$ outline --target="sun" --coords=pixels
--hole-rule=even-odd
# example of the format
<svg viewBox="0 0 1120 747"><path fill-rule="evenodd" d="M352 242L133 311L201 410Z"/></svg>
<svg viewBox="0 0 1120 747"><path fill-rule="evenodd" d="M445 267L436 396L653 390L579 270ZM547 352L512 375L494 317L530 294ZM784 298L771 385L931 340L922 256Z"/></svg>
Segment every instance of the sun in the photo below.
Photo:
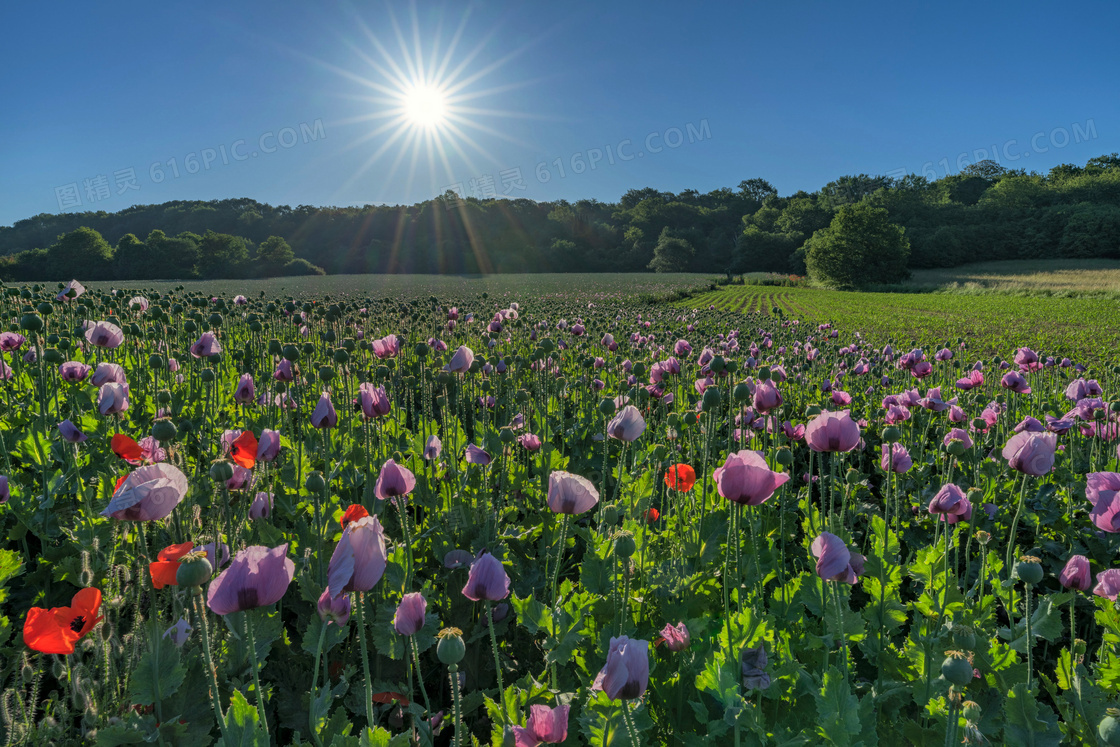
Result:
<svg viewBox="0 0 1120 747"><path fill-rule="evenodd" d="M404 92L404 115L411 124L426 129L434 129L445 122L447 113L446 98L443 92L433 86L425 85L414 85Z"/></svg>

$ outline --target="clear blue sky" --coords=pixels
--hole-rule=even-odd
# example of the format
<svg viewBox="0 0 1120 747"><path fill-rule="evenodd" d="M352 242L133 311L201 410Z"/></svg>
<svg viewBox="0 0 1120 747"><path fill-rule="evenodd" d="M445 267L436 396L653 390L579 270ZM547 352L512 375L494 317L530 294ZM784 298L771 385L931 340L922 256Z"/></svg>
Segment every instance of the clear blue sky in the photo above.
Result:
<svg viewBox="0 0 1120 747"><path fill-rule="evenodd" d="M614 201L629 188L707 191L761 175L784 193L815 189L844 173L915 173L939 176L996 149L1003 165L1037 171L1120 149L1120 51L1104 37L1120 20L1115 4L826 2L744 3L614 2L438 3L171 2L23 3L6 9L0 37L0 226L46 211L106 209L178 199L249 197L274 204L334 205L417 202L460 183L463 193ZM446 106L454 127L386 126L400 78L418 77L416 40L425 76L454 89Z"/></svg>

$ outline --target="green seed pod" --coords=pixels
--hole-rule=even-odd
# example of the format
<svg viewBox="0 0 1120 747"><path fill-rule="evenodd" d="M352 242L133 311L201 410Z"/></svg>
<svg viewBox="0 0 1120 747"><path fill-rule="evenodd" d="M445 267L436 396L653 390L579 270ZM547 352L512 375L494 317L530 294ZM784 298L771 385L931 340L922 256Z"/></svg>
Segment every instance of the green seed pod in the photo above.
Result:
<svg viewBox="0 0 1120 747"><path fill-rule="evenodd" d="M631 557L636 550L636 544L633 535L628 532L622 532L614 539L614 551L616 556L623 559Z"/></svg>
<svg viewBox="0 0 1120 747"><path fill-rule="evenodd" d="M176 574L176 584L181 587L197 587L207 582L212 575L213 567L204 551L196 551L189 554L182 559Z"/></svg>
<svg viewBox="0 0 1120 747"><path fill-rule="evenodd" d="M709 362L709 368L716 373L722 373L726 368L726 361L721 355L717 355Z"/></svg>
<svg viewBox="0 0 1120 747"><path fill-rule="evenodd" d="M1108 708L1105 715L1098 727L1098 733L1103 743L1111 747L1120 747L1120 710L1113 708Z"/></svg>
<svg viewBox="0 0 1120 747"><path fill-rule="evenodd" d="M196 332L198 328L196 322L191 319L187 319L183 324L183 329L188 333L192 333Z"/></svg>
<svg viewBox="0 0 1120 747"><path fill-rule="evenodd" d="M158 420L153 424L152 431L152 436L162 444L170 443L177 437L177 429L174 423L168 419L164 418Z"/></svg>
<svg viewBox="0 0 1120 747"><path fill-rule="evenodd" d="M902 436L900 429L895 426L888 426L882 430L882 438L884 442L891 443L895 443L901 440Z"/></svg>
<svg viewBox="0 0 1120 747"><path fill-rule="evenodd" d="M148 363L150 369L155 370L162 370L165 366L165 362L163 356L156 354L151 354Z"/></svg>
<svg viewBox="0 0 1120 747"><path fill-rule="evenodd" d="M745 382L740 382L733 388L733 399L735 403L740 404L750 401L752 395L749 385Z"/></svg>
<svg viewBox="0 0 1120 747"><path fill-rule="evenodd" d="M55 348L49 348L44 351L43 357L46 362L54 364L58 364L62 362L63 358L60 352Z"/></svg>
<svg viewBox="0 0 1120 747"><path fill-rule="evenodd" d="M313 356L315 353L315 347L314 343L310 342L304 342L302 345L302 354L309 356Z"/></svg>
<svg viewBox="0 0 1120 747"><path fill-rule="evenodd" d="M861 472L853 468L849 468L846 473L845 477L846 485L853 486L859 483L862 478Z"/></svg>
<svg viewBox="0 0 1120 747"><path fill-rule="evenodd" d="M695 425L698 421L698 415L695 411L690 411L685 413L683 418L685 425Z"/></svg>
<svg viewBox="0 0 1120 747"><path fill-rule="evenodd" d="M954 645L963 650L970 651L975 650L976 641L974 631L970 627L962 625L952 625L951 634Z"/></svg>
<svg viewBox="0 0 1120 747"><path fill-rule="evenodd" d="M36 308L39 314L43 316L48 316L53 313L54 309L52 304L48 302L40 302Z"/></svg>
<svg viewBox="0 0 1120 747"><path fill-rule="evenodd" d="M718 409L722 402L722 397L720 391L717 387L708 387L704 392L702 399L702 408L703 412L707 413Z"/></svg>
<svg viewBox="0 0 1120 747"><path fill-rule="evenodd" d="M950 654L943 662L941 666L941 675L954 686L961 687L965 687L974 679L974 671L972 666L966 658L958 653L956 654Z"/></svg>
<svg viewBox="0 0 1120 747"><path fill-rule="evenodd" d="M162 404L167 404L171 402L172 398L171 393L167 390L160 390L156 395L156 399L157 403Z"/></svg>
<svg viewBox="0 0 1120 747"><path fill-rule="evenodd" d="M598 405L598 410L603 416L608 417L612 416L616 410L616 405L614 400L609 398L603 398Z"/></svg>
<svg viewBox="0 0 1120 747"><path fill-rule="evenodd" d="M325 382L329 382L335 378L336 372L332 366L321 366L319 369L318 374L321 381Z"/></svg>
<svg viewBox="0 0 1120 747"><path fill-rule="evenodd" d="M647 368L644 362L638 362L633 364L632 369L632 374L639 379L641 379L645 376L647 372Z"/></svg>
<svg viewBox="0 0 1120 747"><path fill-rule="evenodd" d="M291 362L298 362L301 356L299 348L294 345L285 345L282 349L283 358Z"/></svg>
<svg viewBox="0 0 1120 747"><path fill-rule="evenodd" d="M233 478L233 466L230 462L223 460L217 460L211 464L209 471L209 475L212 480L216 482L225 482Z"/></svg>
<svg viewBox="0 0 1120 747"><path fill-rule="evenodd" d="M758 369L756 374L756 378L760 381L766 381L770 380L772 375L771 370L769 366L763 366Z"/></svg>
<svg viewBox="0 0 1120 747"><path fill-rule="evenodd" d="M465 655L465 644L460 630L456 628L445 628L438 633L437 656L441 662L449 666L457 665Z"/></svg>
<svg viewBox="0 0 1120 747"><path fill-rule="evenodd" d="M326 482L321 472L317 471L313 471L305 478L305 488L312 493L320 493L326 489Z"/></svg>
<svg viewBox="0 0 1120 747"><path fill-rule="evenodd" d="M806 407L806 417L815 417L821 414L822 408L818 405L813 404Z"/></svg>
<svg viewBox="0 0 1120 747"><path fill-rule="evenodd" d="M1029 586L1037 585L1043 578L1044 573L1039 559L1031 556L1023 556L1014 565L1014 576L1019 579Z"/></svg>
<svg viewBox="0 0 1120 747"><path fill-rule="evenodd" d="M659 462L665 459L668 454L668 448L663 444L658 444L653 448L651 455L654 460Z"/></svg>
<svg viewBox="0 0 1120 747"><path fill-rule="evenodd" d="M964 454L966 450L963 442L959 439L952 439L946 447L946 451L952 456L959 458Z"/></svg>
<svg viewBox="0 0 1120 747"><path fill-rule="evenodd" d="M515 442L517 438L513 431L510 427L506 426L501 428L499 434L500 441L504 444L509 445Z"/></svg>
<svg viewBox="0 0 1120 747"><path fill-rule="evenodd" d="M221 314L215 312L211 314L208 318L208 322L210 326L216 328L221 326L225 322Z"/></svg>
<svg viewBox="0 0 1120 747"><path fill-rule="evenodd" d="M272 356L278 356L283 354L283 347L278 339L274 338L269 340L268 347L268 354Z"/></svg>
<svg viewBox="0 0 1120 747"><path fill-rule="evenodd" d="M794 457L790 449L786 448L782 448L777 451L775 459L776 459L777 463L785 467L790 467L794 461Z"/></svg>
<svg viewBox="0 0 1120 747"><path fill-rule="evenodd" d="M32 313L24 314L20 317L19 325L21 329L31 332L37 332L41 331L44 325L43 320L38 314Z"/></svg>
<svg viewBox="0 0 1120 747"><path fill-rule="evenodd" d="M982 711L980 705L973 701L964 701L962 712L966 720L974 723L979 721L982 716Z"/></svg>
<svg viewBox="0 0 1120 747"><path fill-rule="evenodd" d="M617 523L619 516L619 508L614 504L605 506L602 510L602 522L606 525L610 526Z"/></svg>
<svg viewBox="0 0 1120 747"><path fill-rule="evenodd" d="M200 380L204 383L213 383L216 378L215 372L211 368L206 368L201 371L200 376Z"/></svg>

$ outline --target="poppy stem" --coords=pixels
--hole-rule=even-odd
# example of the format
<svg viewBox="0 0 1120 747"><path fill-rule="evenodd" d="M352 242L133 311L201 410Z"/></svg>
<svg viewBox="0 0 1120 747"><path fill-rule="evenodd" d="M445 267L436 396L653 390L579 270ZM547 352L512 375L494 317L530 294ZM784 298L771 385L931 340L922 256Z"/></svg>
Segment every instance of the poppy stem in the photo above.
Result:
<svg viewBox="0 0 1120 747"><path fill-rule="evenodd" d="M422 675L418 653L414 638L410 636L408 639L408 643L411 653L414 669L417 675L419 686L429 719L433 714ZM412 692L410 688L410 697Z"/></svg>
<svg viewBox="0 0 1120 747"><path fill-rule="evenodd" d="M257 707L261 722L267 735L269 732L264 697L259 678L259 666L251 619L253 611L249 610L245 614L245 621L247 642L252 670L253 679L256 692Z"/></svg>
<svg viewBox="0 0 1120 747"><path fill-rule="evenodd" d="M623 701L622 706L623 714L623 718L628 734L630 743L632 747L640 747L640 743L637 731L633 723L632 716L630 712L629 701ZM736 727L736 732L738 731Z"/></svg>
<svg viewBox="0 0 1120 747"><path fill-rule="evenodd" d="M1024 501L1027 476L1024 472L1021 482L1017 507L1008 536L1008 545L1006 550L1005 569L1010 573L1012 566L1011 561L1016 543L1016 533Z"/></svg>
<svg viewBox="0 0 1120 747"><path fill-rule="evenodd" d="M498 688L498 702L502 716L502 721L504 725L507 719L504 701L504 687L497 644L496 635L494 628L493 609L493 603L487 599L486 608L489 625L489 629L493 652Z"/></svg>
<svg viewBox="0 0 1120 747"><path fill-rule="evenodd" d="M553 602L552 619L552 638L557 639L557 621L560 606L558 581L559 573L565 546L570 514L565 513L562 518L560 538L558 544L556 565L553 570L551 586ZM557 667L555 661L550 665L553 688L559 690Z"/></svg>
<svg viewBox="0 0 1120 747"><path fill-rule="evenodd" d="M454 742L454 747L461 747L462 743L462 728L460 698L459 680L457 675L458 669L458 664L449 664L448 669L453 702L453 714L455 731Z"/></svg>
<svg viewBox="0 0 1120 747"><path fill-rule="evenodd" d="M320 662L328 623L324 621L321 626L315 656L315 664L312 673L311 704L314 708L314 701L318 698ZM308 725L312 740L317 747L322 747L322 743L318 733L318 727L314 720L313 711L309 708L309 721Z"/></svg>
<svg viewBox="0 0 1120 747"><path fill-rule="evenodd" d="M203 650L206 667L211 680L210 687L211 704L223 738L223 743L228 743L226 723L220 702L219 687L216 671L214 667L211 653L209 627L205 607L202 601L202 592L200 587L194 587L193 594L196 614L201 622Z"/></svg>
<svg viewBox="0 0 1120 747"><path fill-rule="evenodd" d="M374 729L375 723L372 695L372 681L370 676L366 625L364 607L364 594L358 591L357 595L358 601L358 628L357 632L360 644L364 677L366 686L366 693L365 702L367 721L367 728Z"/></svg>

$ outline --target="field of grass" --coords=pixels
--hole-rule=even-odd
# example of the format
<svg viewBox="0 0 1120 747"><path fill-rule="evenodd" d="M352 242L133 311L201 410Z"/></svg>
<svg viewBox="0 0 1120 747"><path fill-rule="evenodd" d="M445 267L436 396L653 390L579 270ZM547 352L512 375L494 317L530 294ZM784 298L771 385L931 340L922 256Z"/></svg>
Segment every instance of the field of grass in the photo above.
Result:
<svg viewBox="0 0 1120 747"><path fill-rule="evenodd" d="M596 274L520 274L477 276L395 275L332 275L324 276L182 281L111 281L85 283L89 287L99 289L124 288L165 293L181 287L187 292L202 292L218 295L242 294L252 298L262 295L269 297L320 298L325 295L417 298L430 296L457 297L486 293L496 296L527 294L537 298L559 296L577 291L582 295L603 297L667 296L677 290L704 289L715 283L714 276L699 274L628 274L600 273Z"/></svg>
<svg viewBox="0 0 1120 747"><path fill-rule="evenodd" d="M713 292L699 293L679 304L685 307L749 314L755 313L771 315L776 307L787 318L813 323L831 322L845 331L860 331L867 339L880 343L890 341L900 346L954 343L961 337L976 354L1003 354L1022 344L1055 356L1067 356L1074 360L1112 364L1120 343L1120 304L1108 298L1066 298L984 294L980 295L859 293L816 289L755 286L728 286Z"/></svg>
<svg viewBox="0 0 1120 747"><path fill-rule="evenodd" d="M1056 295L1080 293L1101 294L1120 294L1120 260L1094 259L1062 259L979 263L953 268L912 271L911 286L937 286L949 291L964 292L981 292L990 291L1006 293L1024 292L1029 293L1049 292Z"/></svg>

